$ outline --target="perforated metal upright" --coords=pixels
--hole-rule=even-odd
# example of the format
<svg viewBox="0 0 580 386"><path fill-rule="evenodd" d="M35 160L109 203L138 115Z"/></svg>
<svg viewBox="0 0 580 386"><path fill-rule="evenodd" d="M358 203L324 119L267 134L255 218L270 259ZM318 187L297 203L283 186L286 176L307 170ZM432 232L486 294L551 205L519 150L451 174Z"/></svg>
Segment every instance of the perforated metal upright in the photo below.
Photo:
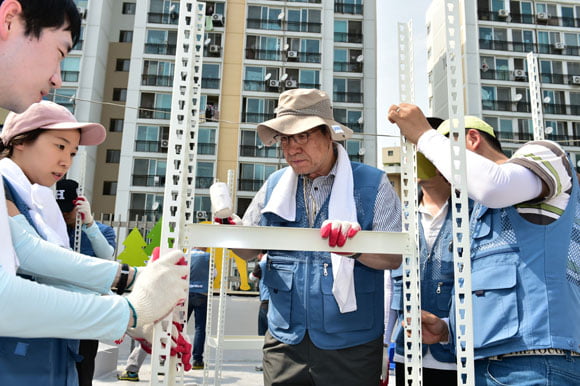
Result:
<svg viewBox="0 0 580 386"><path fill-rule="evenodd" d="M422 354L421 321L420 269L419 252L417 185L416 146L401 135L401 188L402 210L402 231L408 233L411 244L410 252L402 255L403 285L403 319L409 321L405 328L404 338L405 342L404 353L405 367L405 384L410 385L422 385ZM399 86L399 94L400 102L414 103L414 90L412 20L407 23L398 23Z"/></svg>
<svg viewBox="0 0 580 386"><path fill-rule="evenodd" d="M455 317L456 321L455 336L458 384L463 385L474 385L473 319L472 314L471 269L469 221L467 187L464 111L464 93L462 53L462 36L459 4L459 0L445 0L446 50L448 98L450 125L450 137L452 174L452 204L451 208L453 220L453 251L454 263Z"/></svg>
<svg viewBox="0 0 580 386"><path fill-rule="evenodd" d="M165 188L164 195L161 246L162 253L171 248L179 248L185 250L192 246L186 244L183 235L186 224L193 222L193 203L195 188L196 144L200 115L201 71L203 56L203 46L205 22L205 3L192 0L181 0L180 4L173 87ZM170 357L170 338L172 323L175 319L185 328L187 321L187 303L185 306L177 307L174 313L155 325L151 360L152 366L151 385L174 385L183 383L183 368L176 359ZM188 287L188 281L184 281L183 285ZM176 375L176 368L180 369Z"/></svg>
<svg viewBox="0 0 580 386"><path fill-rule="evenodd" d="M537 55L530 51L527 55L528 76L530 95L532 119L534 140L543 140L545 131L544 130L543 107L543 99L541 96L541 86Z"/></svg>
<svg viewBox="0 0 580 386"><path fill-rule="evenodd" d="M80 164L79 171L78 182L77 195L83 195L85 182L85 175L87 154L84 150L80 152L78 157ZM80 253L81 248L82 230L82 218L79 212L77 212L75 222L75 227L73 247L73 251Z"/></svg>

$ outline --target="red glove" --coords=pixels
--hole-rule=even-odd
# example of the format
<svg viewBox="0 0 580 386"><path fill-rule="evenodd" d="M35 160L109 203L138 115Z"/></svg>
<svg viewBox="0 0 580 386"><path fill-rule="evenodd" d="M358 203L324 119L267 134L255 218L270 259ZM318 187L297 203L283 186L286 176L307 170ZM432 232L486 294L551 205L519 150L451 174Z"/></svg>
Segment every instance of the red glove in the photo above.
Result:
<svg viewBox="0 0 580 386"><path fill-rule="evenodd" d="M226 225L242 225L242 221L240 217L238 215L234 214L232 216L225 218L214 218L214 222L219 224Z"/></svg>
<svg viewBox="0 0 580 386"><path fill-rule="evenodd" d="M325 220L322 225L320 232L321 237L324 239L328 238L329 242L328 243L331 248L336 246L340 247L344 246L348 238L354 237L361 229L360 225L356 222L343 221L337 220ZM343 255L351 255L353 252L334 252Z"/></svg>

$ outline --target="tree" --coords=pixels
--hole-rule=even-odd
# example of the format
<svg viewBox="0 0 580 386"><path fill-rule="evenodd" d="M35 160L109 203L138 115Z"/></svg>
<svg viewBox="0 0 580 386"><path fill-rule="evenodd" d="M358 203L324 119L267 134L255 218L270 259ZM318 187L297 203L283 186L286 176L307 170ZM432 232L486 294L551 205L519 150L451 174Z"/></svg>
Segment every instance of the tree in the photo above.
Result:
<svg viewBox="0 0 580 386"><path fill-rule="evenodd" d="M118 260L131 266L145 266L147 261L149 257L143 248L147 245L141 234L138 229L139 228L134 228L129 234L123 242L123 244L125 247L124 251L118 255Z"/></svg>
<svg viewBox="0 0 580 386"><path fill-rule="evenodd" d="M160 246L161 234L161 230L162 218L160 218L149 232L146 238L149 242L144 249L144 252L150 257L154 248Z"/></svg>

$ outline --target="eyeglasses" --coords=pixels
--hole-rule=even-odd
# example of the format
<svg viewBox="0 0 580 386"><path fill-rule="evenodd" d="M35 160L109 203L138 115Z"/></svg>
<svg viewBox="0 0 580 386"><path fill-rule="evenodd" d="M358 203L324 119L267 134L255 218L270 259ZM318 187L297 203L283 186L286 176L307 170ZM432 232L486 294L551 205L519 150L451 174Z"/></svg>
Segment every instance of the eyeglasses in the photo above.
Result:
<svg viewBox="0 0 580 386"><path fill-rule="evenodd" d="M304 145L308 142L310 135L314 133L319 130L322 130L322 128L318 127L309 131L288 136L286 135L275 135L274 138L275 140L280 142L282 147L288 146L291 138L295 143L299 145Z"/></svg>

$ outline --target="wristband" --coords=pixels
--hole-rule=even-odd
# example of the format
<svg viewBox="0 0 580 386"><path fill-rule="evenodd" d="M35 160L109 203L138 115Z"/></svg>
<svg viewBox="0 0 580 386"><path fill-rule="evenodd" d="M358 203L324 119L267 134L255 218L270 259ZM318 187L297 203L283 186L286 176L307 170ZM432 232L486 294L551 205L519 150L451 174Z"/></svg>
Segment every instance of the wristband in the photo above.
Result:
<svg viewBox="0 0 580 386"><path fill-rule="evenodd" d="M346 257L356 260L363 254L361 253L355 253L355 254L348 256Z"/></svg>
<svg viewBox="0 0 580 386"><path fill-rule="evenodd" d="M137 271L138 273L137 267L133 267L134 271L134 275L131 282L126 288L126 290L130 290L133 285L135 282L137 275Z"/></svg>
<svg viewBox="0 0 580 386"><path fill-rule="evenodd" d="M124 293L126 288L127 288L127 284L129 272L129 265L127 264L122 264L121 272L119 280L118 280L116 292L119 296L120 295Z"/></svg>

